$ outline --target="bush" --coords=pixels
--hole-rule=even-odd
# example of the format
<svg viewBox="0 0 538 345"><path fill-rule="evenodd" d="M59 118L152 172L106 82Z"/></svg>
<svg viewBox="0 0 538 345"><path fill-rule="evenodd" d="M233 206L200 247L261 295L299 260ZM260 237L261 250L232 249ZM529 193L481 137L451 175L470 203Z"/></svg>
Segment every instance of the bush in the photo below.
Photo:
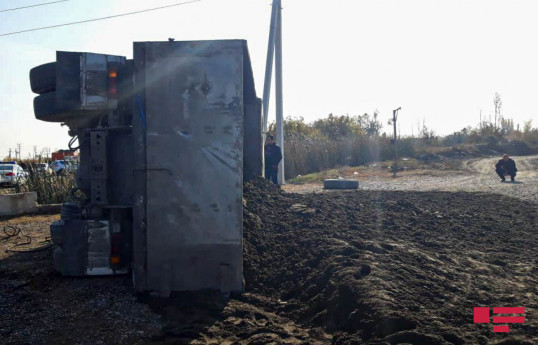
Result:
<svg viewBox="0 0 538 345"><path fill-rule="evenodd" d="M318 120L313 123L308 124L301 118L297 119L287 118L284 123L285 143L285 153L286 177L289 178L346 165L360 165L393 157L393 149L388 138L378 135L382 125L377 119L377 112L372 116L367 114L356 116L337 116L330 114L327 118ZM274 133L274 122L270 127L270 131ZM410 151L405 145L401 148L406 152Z"/></svg>
<svg viewBox="0 0 538 345"><path fill-rule="evenodd" d="M53 173L33 170L30 166L28 176L24 182L20 183L16 189L16 192L29 192L33 191L37 192L38 202L40 204L50 204L63 203L69 199L76 186L75 181L75 177L73 173L67 173L60 175Z"/></svg>
<svg viewBox="0 0 538 345"><path fill-rule="evenodd" d="M389 136L380 133L382 126L378 119L378 114L374 112L373 117L367 114L356 116L338 116L331 114L326 118L310 123L305 123L303 118L288 118L284 121L286 178L293 178L299 175L303 175L344 166L358 166L380 161L394 160L394 146ZM434 131L426 127L424 120L418 138L404 137L398 139L399 157L415 158L423 154L440 153L448 157L464 157L466 153L487 154L502 152L519 155L536 153L538 148L538 129L532 129L531 121L527 121L522 131L515 129L512 120L503 118L500 122L502 126L498 127L488 122L483 122L476 128L469 126L443 138L436 137ZM274 133L275 127L274 122L270 127L270 132ZM454 147L461 147L463 151Z"/></svg>

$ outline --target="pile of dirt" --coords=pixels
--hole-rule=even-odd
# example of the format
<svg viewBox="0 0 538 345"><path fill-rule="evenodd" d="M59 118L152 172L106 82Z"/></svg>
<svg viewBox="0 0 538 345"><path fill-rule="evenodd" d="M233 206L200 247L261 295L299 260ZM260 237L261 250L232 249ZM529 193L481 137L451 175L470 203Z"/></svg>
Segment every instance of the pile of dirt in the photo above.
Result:
<svg viewBox="0 0 538 345"><path fill-rule="evenodd" d="M245 187L245 274L247 290L283 301L278 311L306 325L322 327L334 335L333 343L432 344L484 344L496 338L489 325L473 325L473 306L527 306L527 324L511 326L510 334L524 340L515 343L536 343L538 335L536 316L538 276L538 235L536 231L538 216L536 205L513 199L502 199L492 194L392 192L368 191L296 195L286 194L262 181L257 181Z"/></svg>
<svg viewBox="0 0 538 345"><path fill-rule="evenodd" d="M217 294L179 294L167 301L142 299L134 295L129 277L78 279L60 277L52 268L51 249L29 254L18 253L0 256L0 337L5 344L341 344L505 344L525 345L538 343L538 263L537 204L486 193L370 191L298 194L286 193L265 180L257 179L244 186L244 269L246 292L228 300ZM473 324L473 307L526 307L526 324L510 324L510 334L494 334L491 324ZM50 222L56 217L36 216L0 221L0 225L20 225L30 236L46 236ZM17 239L11 238L0 241L0 250L12 246Z"/></svg>
<svg viewBox="0 0 538 345"><path fill-rule="evenodd" d="M476 145L476 147L482 154L489 155L493 154L496 155L500 155L505 154L521 156L528 155L537 154L538 150L529 146L528 144L522 141L514 140L505 140L501 141L487 144Z"/></svg>
<svg viewBox="0 0 538 345"><path fill-rule="evenodd" d="M517 140L510 140L494 137L489 137L490 139L488 143L475 144L468 144L450 147L440 147L436 148L436 153L424 153L417 156L416 158L422 161L429 162L434 162L448 158L451 159L465 159L482 157L499 156L505 153L514 156L521 156L538 154L538 147L534 146L530 146L526 142Z"/></svg>

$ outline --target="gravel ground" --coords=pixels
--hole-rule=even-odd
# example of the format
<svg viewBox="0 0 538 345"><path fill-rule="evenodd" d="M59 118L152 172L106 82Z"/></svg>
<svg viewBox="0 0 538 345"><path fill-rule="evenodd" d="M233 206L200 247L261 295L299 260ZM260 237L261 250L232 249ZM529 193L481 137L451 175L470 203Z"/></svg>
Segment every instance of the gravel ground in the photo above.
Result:
<svg viewBox="0 0 538 345"><path fill-rule="evenodd" d="M363 178L359 177L359 190L391 190L414 191L440 191L463 192L475 192L496 193L538 203L538 155L532 156L512 157L516 162L518 169L518 173L516 177L516 183L501 183L494 170L494 166L499 158L474 159L462 162L461 170L447 171L414 171L400 173L398 178L387 177L389 175L374 177L370 176ZM300 185L287 185L282 188L286 191L296 193L323 192L322 184L318 183ZM358 178L354 176L345 178Z"/></svg>
<svg viewBox="0 0 538 345"><path fill-rule="evenodd" d="M0 195L9 194L17 193L15 191L15 188L10 187L6 187L2 186L1 188L0 186Z"/></svg>

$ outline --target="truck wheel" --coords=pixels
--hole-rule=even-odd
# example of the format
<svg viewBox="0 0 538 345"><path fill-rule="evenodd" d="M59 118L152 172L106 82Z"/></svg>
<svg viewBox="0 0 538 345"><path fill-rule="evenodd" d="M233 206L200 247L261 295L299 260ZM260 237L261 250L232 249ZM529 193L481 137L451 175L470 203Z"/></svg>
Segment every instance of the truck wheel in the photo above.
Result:
<svg viewBox="0 0 538 345"><path fill-rule="evenodd" d="M324 188L327 189L358 189L358 181L356 180L342 179L328 179L324 180Z"/></svg>
<svg viewBox="0 0 538 345"><path fill-rule="evenodd" d="M62 204L61 209L61 218L62 220L69 219L77 219L81 218L81 214L82 210L80 204L76 202L66 202Z"/></svg>
<svg viewBox="0 0 538 345"><path fill-rule="evenodd" d="M30 80L31 88L34 93L41 94L52 91L56 91L56 62L53 62L45 64L32 68L30 71Z"/></svg>
<svg viewBox="0 0 538 345"><path fill-rule="evenodd" d="M57 122L55 116L58 112L55 106L56 92L49 92L38 96L34 98L34 103L33 101L35 118L39 120L51 122Z"/></svg>

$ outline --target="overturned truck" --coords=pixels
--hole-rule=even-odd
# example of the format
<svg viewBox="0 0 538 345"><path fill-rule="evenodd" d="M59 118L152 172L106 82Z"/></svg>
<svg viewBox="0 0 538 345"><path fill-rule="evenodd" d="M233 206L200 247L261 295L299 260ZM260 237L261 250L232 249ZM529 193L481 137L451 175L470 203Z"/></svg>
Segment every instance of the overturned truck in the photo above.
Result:
<svg viewBox="0 0 538 345"><path fill-rule="evenodd" d="M54 267L65 276L107 275L132 273L135 290L166 297L173 291L212 289L225 293L243 291L242 262L242 180L262 175L263 167L262 121L261 100L257 98L246 41L239 40L219 40L215 41L167 42L134 42L134 59L110 55L74 52L57 52L55 62L36 67L30 71L31 90L39 94L34 101L35 116L38 120L63 123L69 127L70 150L78 138L80 163L76 176L77 191L73 200L62 205L61 219L51 225L52 240L57 246L54 252Z"/></svg>

